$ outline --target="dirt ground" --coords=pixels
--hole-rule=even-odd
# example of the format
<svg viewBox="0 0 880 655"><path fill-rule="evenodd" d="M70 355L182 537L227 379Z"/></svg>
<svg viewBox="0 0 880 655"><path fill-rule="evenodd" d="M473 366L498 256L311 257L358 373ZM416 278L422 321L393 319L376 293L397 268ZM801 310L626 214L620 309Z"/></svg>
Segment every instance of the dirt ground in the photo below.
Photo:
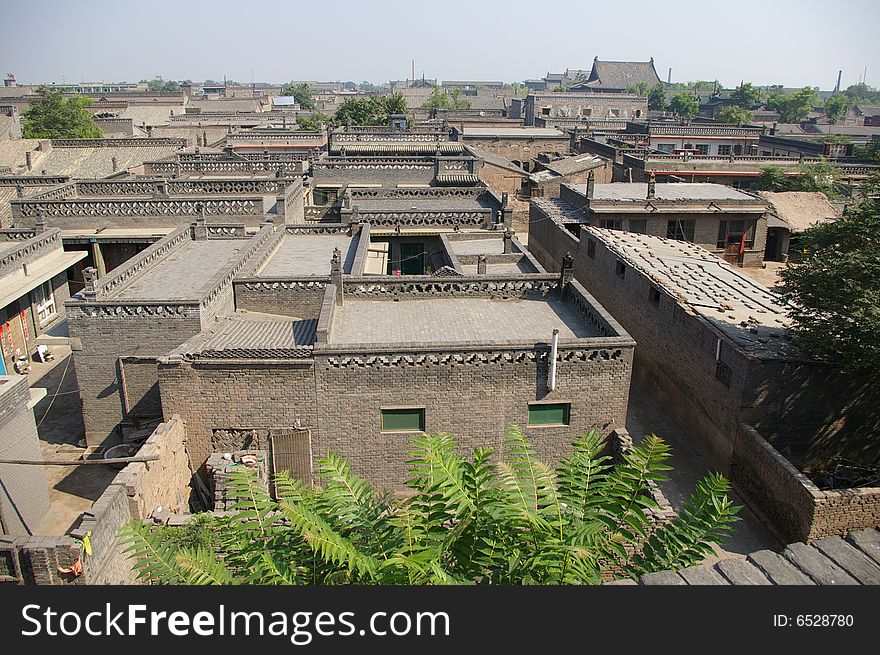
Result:
<svg viewBox="0 0 880 655"><path fill-rule="evenodd" d="M46 395L34 408L34 415L37 423L42 457L46 459L79 459L87 450L79 444L85 436L75 369L69 346L59 344L50 346L56 360L45 363L32 362L29 383L32 388L46 388ZM80 515L97 500L119 471L105 464L80 466L44 466L49 486L50 512L34 532L39 535L64 535L77 521Z"/></svg>

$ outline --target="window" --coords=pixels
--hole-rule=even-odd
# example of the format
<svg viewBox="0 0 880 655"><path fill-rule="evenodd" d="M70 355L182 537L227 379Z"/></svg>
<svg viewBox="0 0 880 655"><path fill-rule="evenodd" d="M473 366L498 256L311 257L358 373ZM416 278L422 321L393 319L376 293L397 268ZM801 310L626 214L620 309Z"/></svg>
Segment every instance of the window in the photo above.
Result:
<svg viewBox="0 0 880 655"><path fill-rule="evenodd" d="M649 299L652 304L659 306L660 296L660 291L653 285L649 287Z"/></svg>
<svg viewBox="0 0 880 655"><path fill-rule="evenodd" d="M52 290L51 282L48 280L34 290L35 302L40 324L45 323L56 315L56 309L53 291Z"/></svg>
<svg viewBox="0 0 880 655"><path fill-rule="evenodd" d="M619 118L620 116L620 109L612 108L610 109L609 110L609 116L613 118Z"/></svg>
<svg viewBox="0 0 880 655"><path fill-rule="evenodd" d="M593 239L588 239L587 244L587 253L590 258L595 258L596 250L596 243Z"/></svg>
<svg viewBox="0 0 880 655"><path fill-rule="evenodd" d="M381 416L381 431L386 432L423 432L425 428L425 408L389 408L380 410Z"/></svg>
<svg viewBox="0 0 880 655"><path fill-rule="evenodd" d="M534 403L529 405L528 410L528 426L570 425L570 403Z"/></svg>
<svg viewBox="0 0 880 655"><path fill-rule="evenodd" d="M642 234L646 234L646 229L647 219L629 219L629 232Z"/></svg>
<svg viewBox="0 0 880 655"><path fill-rule="evenodd" d="M622 230L622 219L604 219L599 221L599 227L606 229Z"/></svg>
<svg viewBox="0 0 880 655"><path fill-rule="evenodd" d="M621 261L617 259L615 271L619 277L624 278L626 273L626 265Z"/></svg>
<svg viewBox="0 0 880 655"><path fill-rule="evenodd" d="M732 151L732 145L718 145L718 154L721 156L729 156Z"/></svg>
<svg viewBox="0 0 880 655"><path fill-rule="evenodd" d="M642 116L642 112L640 109L636 109L638 110L635 110L635 116L636 118L640 118Z"/></svg>
<svg viewBox="0 0 880 655"><path fill-rule="evenodd" d="M756 220L740 220L736 221L720 221L716 248L723 249L731 245L737 245L741 244L745 234L745 248L752 248L754 244L754 237L756 224Z"/></svg>
<svg viewBox="0 0 880 655"><path fill-rule="evenodd" d="M707 144L697 144L695 147L697 151L698 155L704 155L704 156L709 154L709 145Z"/></svg>
<svg viewBox="0 0 880 655"><path fill-rule="evenodd" d="M541 110L542 116L544 116L548 117L551 115L551 111L552 107L550 106L545 106L547 107L542 107Z"/></svg>
<svg viewBox="0 0 880 655"><path fill-rule="evenodd" d="M690 242L694 242L695 223L695 219L686 219L684 220L676 219L667 221L667 238Z"/></svg>
<svg viewBox="0 0 880 655"><path fill-rule="evenodd" d="M592 112L592 108L581 108L581 109L580 113L582 117L587 117L591 116Z"/></svg>
<svg viewBox="0 0 880 655"><path fill-rule="evenodd" d="M674 148L674 144L657 144L657 150L663 153L671 154Z"/></svg>
<svg viewBox="0 0 880 655"><path fill-rule="evenodd" d="M732 369L726 364L720 361L718 361L716 365L716 378L720 380L725 386L730 387L732 376Z"/></svg>

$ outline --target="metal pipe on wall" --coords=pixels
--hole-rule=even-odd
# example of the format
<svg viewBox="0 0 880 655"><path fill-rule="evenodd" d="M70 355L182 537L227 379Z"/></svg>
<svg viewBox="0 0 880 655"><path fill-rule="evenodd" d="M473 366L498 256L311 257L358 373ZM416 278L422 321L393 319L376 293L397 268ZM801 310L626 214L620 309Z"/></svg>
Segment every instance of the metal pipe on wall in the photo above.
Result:
<svg viewBox="0 0 880 655"><path fill-rule="evenodd" d="M556 387L557 357L559 329L554 329L552 335L550 361L549 384L549 390L554 391Z"/></svg>

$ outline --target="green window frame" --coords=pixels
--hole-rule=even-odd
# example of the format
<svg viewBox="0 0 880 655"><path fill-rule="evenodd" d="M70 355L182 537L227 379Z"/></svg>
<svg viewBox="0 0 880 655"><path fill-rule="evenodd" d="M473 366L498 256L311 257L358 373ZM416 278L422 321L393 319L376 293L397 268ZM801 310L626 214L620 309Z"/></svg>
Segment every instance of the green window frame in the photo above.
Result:
<svg viewBox="0 0 880 655"><path fill-rule="evenodd" d="M393 408L380 408L380 423L382 432L425 432L425 408L411 407L395 407Z"/></svg>
<svg viewBox="0 0 880 655"><path fill-rule="evenodd" d="M530 403L528 409L528 426L557 426L570 424L570 403Z"/></svg>

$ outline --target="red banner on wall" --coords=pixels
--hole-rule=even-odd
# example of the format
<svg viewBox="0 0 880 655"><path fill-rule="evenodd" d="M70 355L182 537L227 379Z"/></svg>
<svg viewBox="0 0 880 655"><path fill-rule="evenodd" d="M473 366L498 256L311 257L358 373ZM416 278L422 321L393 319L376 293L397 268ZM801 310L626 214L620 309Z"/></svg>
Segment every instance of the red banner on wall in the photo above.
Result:
<svg viewBox="0 0 880 655"><path fill-rule="evenodd" d="M25 340L29 340L29 333L26 318L25 311L21 311L20 316L22 327L23 332Z"/></svg>

